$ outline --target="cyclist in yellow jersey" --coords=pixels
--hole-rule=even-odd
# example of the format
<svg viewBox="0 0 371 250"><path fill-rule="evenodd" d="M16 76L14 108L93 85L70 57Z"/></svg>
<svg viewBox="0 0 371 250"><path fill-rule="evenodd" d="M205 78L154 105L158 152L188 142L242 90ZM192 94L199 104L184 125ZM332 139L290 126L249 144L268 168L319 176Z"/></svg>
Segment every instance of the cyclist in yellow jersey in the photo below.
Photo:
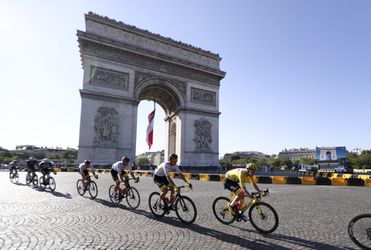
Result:
<svg viewBox="0 0 371 250"><path fill-rule="evenodd" d="M239 168L233 169L229 171L225 174L224 187L232 192L236 195L234 199L228 204L231 212L234 216L238 212L237 203L244 204L244 197L252 198L251 194L247 191L245 183L245 177L249 178L254 188L257 192L261 192L259 188L254 181L252 177L253 177L255 173L257 168L254 163L246 164L246 168ZM245 207L240 208L243 210Z"/></svg>

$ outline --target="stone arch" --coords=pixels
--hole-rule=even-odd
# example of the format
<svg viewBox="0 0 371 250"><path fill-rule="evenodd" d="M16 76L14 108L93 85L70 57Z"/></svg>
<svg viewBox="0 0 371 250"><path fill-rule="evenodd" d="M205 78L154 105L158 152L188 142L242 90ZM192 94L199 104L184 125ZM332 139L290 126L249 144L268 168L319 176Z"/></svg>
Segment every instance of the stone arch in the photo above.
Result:
<svg viewBox="0 0 371 250"><path fill-rule="evenodd" d="M164 110L167 116L175 113L179 108L184 107L185 103L184 97L179 91L172 83L171 81L165 79L157 78L152 78L150 79L146 79L136 83L136 87L134 91L134 98L139 101L144 100L150 100L154 101L160 105Z"/></svg>
<svg viewBox="0 0 371 250"><path fill-rule="evenodd" d="M220 81L225 77L225 72L221 71L219 66L221 59L219 55L163 36L92 13L85 14L86 31L77 31L81 60L84 72L83 79L83 87L80 91L81 101L81 112L78 160L90 159L95 164L110 164L119 159L124 155L134 158L136 154L137 115L138 105L141 100L154 100L162 107L166 114L165 123L167 134L165 149L165 157L170 153L178 153L180 165L197 166L218 165L219 151L218 131L219 127L219 93Z"/></svg>

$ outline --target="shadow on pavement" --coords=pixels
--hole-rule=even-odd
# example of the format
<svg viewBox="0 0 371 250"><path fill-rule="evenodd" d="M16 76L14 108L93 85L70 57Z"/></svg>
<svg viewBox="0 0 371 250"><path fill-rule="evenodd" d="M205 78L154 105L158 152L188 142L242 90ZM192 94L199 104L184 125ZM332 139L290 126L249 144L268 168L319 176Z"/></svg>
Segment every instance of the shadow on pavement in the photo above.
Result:
<svg viewBox="0 0 371 250"><path fill-rule="evenodd" d="M312 241L296 237L292 236L285 235L272 233L273 234L265 235L265 238L272 239L274 239L278 241L283 241L291 244L295 244L300 246L304 248L313 249L352 249L350 248L341 248L332 246L324 243Z"/></svg>
<svg viewBox="0 0 371 250"><path fill-rule="evenodd" d="M150 219L154 220L174 226L180 228L186 228L200 234L212 237L216 239L243 247L251 249L293 249L290 247L285 247L278 243L274 243L270 242L264 240L264 238L277 240L278 241L295 244L304 248L313 249L339 249L339 248L323 243L306 240L299 238L291 236L276 234L262 235L262 238L256 239L249 239L238 235L234 235L227 232L229 226L225 226L225 231L220 231L207 227L195 224L188 225L183 223L176 217L155 217L152 213L142 209L137 209L135 210L131 210L133 213L145 216ZM257 231L249 229L242 228L236 227L246 232L259 234Z"/></svg>
<svg viewBox="0 0 371 250"><path fill-rule="evenodd" d="M72 195L69 193L63 193L56 191L51 191L50 189L46 188L47 189L39 188L40 187L34 189L38 191L38 192L42 192L49 193L54 196L57 197L59 197L67 199L72 199Z"/></svg>
<svg viewBox="0 0 371 250"><path fill-rule="evenodd" d="M128 209L128 207L120 203L119 204L115 204L110 201L105 200L98 198L93 199L92 200L96 201L96 202L108 207L120 208L124 209ZM90 197L89 199L91 199Z"/></svg>

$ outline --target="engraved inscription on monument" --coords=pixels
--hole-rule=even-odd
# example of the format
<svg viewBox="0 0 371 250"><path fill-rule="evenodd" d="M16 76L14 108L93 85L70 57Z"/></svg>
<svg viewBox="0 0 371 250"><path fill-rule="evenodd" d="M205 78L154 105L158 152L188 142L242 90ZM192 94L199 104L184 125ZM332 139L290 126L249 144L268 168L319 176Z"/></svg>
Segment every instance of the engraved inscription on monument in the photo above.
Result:
<svg viewBox="0 0 371 250"><path fill-rule="evenodd" d="M194 122L195 130L195 135L194 142L196 147L196 151L205 151L209 150L209 144L213 143L212 142L212 138L211 135L212 133L211 128L212 130L212 125L207 119L203 118L199 119Z"/></svg>
<svg viewBox="0 0 371 250"><path fill-rule="evenodd" d="M93 85L95 85L110 88L124 90L128 91L128 85L129 75L126 73L118 72L101 68L97 67L91 66L91 74L89 83Z"/></svg>
<svg viewBox="0 0 371 250"><path fill-rule="evenodd" d="M117 139L119 134L119 122L118 113L115 108L105 107L100 107L97 112L95 119L95 134L94 143L99 145L100 144L112 144L117 143Z"/></svg>
<svg viewBox="0 0 371 250"><path fill-rule="evenodd" d="M216 100L215 96L216 96L215 92L213 92L196 88L191 88L191 94L192 102L207 105L215 106L216 104Z"/></svg>

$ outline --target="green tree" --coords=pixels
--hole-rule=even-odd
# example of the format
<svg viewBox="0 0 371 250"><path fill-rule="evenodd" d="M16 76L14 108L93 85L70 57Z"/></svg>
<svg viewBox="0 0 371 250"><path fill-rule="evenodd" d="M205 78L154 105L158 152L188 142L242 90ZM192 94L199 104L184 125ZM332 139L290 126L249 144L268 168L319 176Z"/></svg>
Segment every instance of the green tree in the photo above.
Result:
<svg viewBox="0 0 371 250"><path fill-rule="evenodd" d="M78 151L76 150L68 150L64 152L63 151L62 158L65 159L73 159L71 160L77 159L77 157Z"/></svg>
<svg viewBox="0 0 371 250"><path fill-rule="evenodd" d="M240 156L238 155L231 155L229 160L232 162L236 160L239 160L240 158Z"/></svg>
<svg viewBox="0 0 371 250"><path fill-rule="evenodd" d="M4 148L0 147L0 157L7 157L9 158L13 156L11 152L8 150Z"/></svg>
<svg viewBox="0 0 371 250"><path fill-rule="evenodd" d="M282 164L287 166L289 170L290 168L291 170L292 165L293 167L293 162L289 159L288 158L284 158L283 160L282 158Z"/></svg>
<svg viewBox="0 0 371 250"><path fill-rule="evenodd" d="M300 160L301 163L307 165L314 165L316 162L316 160L311 158L304 158Z"/></svg>
<svg viewBox="0 0 371 250"><path fill-rule="evenodd" d="M278 158L274 156L272 156L268 159L268 163L269 165L274 167L277 168L281 165L281 160Z"/></svg>
<svg viewBox="0 0 371 250"><path fill-rule="evenodd" d="M266 166L268 165L268 161L267 158L263 157L262 157L257 160L257 164L259 167Z"/></svg>
<svg viewBox="0 0 371 250"><path fill-rule="evenodd" d="M142 158L138 158L137 161L137 165L148 165L152 163L145 157L140 157Z"/></svg>

